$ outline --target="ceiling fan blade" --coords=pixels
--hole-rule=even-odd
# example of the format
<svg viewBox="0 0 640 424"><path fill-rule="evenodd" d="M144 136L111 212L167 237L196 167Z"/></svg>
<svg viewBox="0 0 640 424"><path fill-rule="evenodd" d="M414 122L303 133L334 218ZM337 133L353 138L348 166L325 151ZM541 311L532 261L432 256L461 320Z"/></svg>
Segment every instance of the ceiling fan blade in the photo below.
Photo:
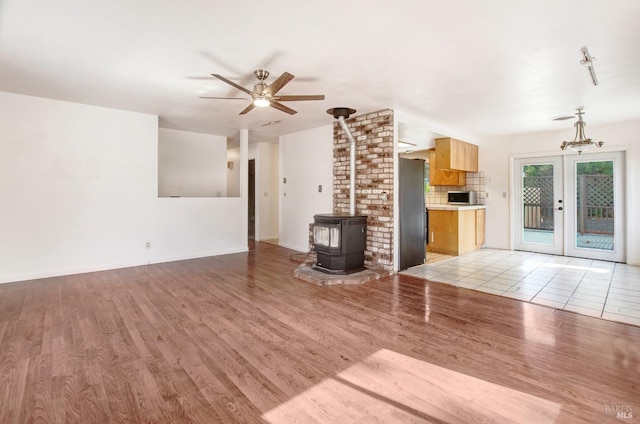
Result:
<svg viewBox="0 0 640 424"><path fill-rule="evenodd" d="M278 96L274 97L274 100L281 101L303 101L320 100L324 100L326 96L322 95L287 95L283 96Z"/></svg>
<svg viewBox="0 0 640 424"><path fill-rule="evenodd" d="M246 114L255 108L255 105L252 103L250 103L244 110L239 113L239 115L243 115Z"/></svg>
<svg viewBox="0 0 640 424"><path fill-rule="evenodd" d="M265 91L269 93L273 96L288 83L296 77L288 72L284 72L281 76L276 79L273 83L269 85Z"/></svg>
<svg viewBox="0 0 640 424"><path fill-rule="evenodd" d="M201 96L198 98L207 99L217 99L236 100L250 100L246 98L242 98L222 97L213 97L205 96Z"/></svg>
<svg viewBox="0 0 640 424"><path fill-rule="evenodd" d="M293 115L297 113L298 112L282 104L275 101L270 102L270 106L274 108L289 114Z"/></svg>
<svg viewBox="0 0 640 424"><path fill-rule="evenodd" d="M245 88L239 85L232 81L231 81L224 77L218 74L210 74L214 77L217 78L226 83L250 95L252 94L252 92Z"/></svg>
<svg viewBox="0 0 640 424"><path fill-rule="evenodd" d="M184 78L191 80L195 80L199 81L200 80L211 81L211 77L209 76L188 76Z"/></svg>

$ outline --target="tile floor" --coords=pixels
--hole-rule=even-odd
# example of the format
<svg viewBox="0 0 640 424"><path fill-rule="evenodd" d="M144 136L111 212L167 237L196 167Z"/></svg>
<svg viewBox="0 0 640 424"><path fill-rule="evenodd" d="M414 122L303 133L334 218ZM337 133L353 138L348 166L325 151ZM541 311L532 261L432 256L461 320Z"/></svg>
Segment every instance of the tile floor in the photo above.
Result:
<svg viewBox="0 0 640 424"><path fill-rule="evenodd" d="M427 259L425 263L430 264L444 260L450 259L455 257L455 256L437 253L432 252L428 252L427 255Z"/></svg>
<svg viewBox="0 0 640 424"><path fill-rule="evenodd" d="M606 319L640 326L640 267L617 263L526 252L491 249L483 249L461 256L410 268L401 273L434 281L508 297L520 300Z"/></svg>

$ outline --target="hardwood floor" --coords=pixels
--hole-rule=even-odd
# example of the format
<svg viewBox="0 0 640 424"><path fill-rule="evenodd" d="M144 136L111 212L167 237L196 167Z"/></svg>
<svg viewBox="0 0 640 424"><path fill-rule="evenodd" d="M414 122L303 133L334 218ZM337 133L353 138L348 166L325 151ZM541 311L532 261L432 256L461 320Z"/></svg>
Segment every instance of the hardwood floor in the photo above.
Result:
<svg viewBox="0 0 640 424"><path fill-rule="evenodd" d="M524 422L634 422L640 413L640 328L401 275L392 276L360 286L319 287L293 279L292 270L299 264L288 259L295 252L270 244L258 243L252 252L95 273L0 285L0 423L68 423L151 422L155 423L352 422ZM632 420L616 419L617 412L633 415Z"/></svg>

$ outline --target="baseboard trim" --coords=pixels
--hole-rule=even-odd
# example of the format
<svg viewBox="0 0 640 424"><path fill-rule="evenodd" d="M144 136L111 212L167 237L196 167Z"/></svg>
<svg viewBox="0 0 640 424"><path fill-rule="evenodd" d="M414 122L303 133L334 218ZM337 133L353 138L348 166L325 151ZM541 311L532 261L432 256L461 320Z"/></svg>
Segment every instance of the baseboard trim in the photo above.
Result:
<svg viewBox="0 0 640 424"><path fill-rule="evenodd" d="M287 248L293 250L303 253L306 253L308 250L308 248L301 249L299 246L295 246L287 244L281 243L280 241L279 246Z"/></svg>
<svg viewBox="0 0 640 424"><path fill-rule="evenodd" d="M19 274L4 276L0 276L0 284L21 282L56 277L89 273L141 266L184 260L238 253L248 252L248 246L246 246L203 252L168 256L154 258L147 258L129 262L123 262L111 264L106 264L83 267L61 269L37 272L33 273Z"/></svg>
<svg viewBox="0 0 640 424"><path fill-rule="evenodd" d="M247 246L239 247L218 250L206 252L192 253L191 254L175 255L168 256L155 258L151 258L148 262L150 264L156 264L177 261L193 259L230 254L248 252L249 250Z"/></svg>

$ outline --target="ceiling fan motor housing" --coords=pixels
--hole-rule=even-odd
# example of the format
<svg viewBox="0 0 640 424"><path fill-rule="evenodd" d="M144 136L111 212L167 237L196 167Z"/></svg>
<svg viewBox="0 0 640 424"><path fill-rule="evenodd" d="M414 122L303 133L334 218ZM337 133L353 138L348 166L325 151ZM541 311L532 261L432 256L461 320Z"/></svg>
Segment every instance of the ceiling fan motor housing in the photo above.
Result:
<svg viewBox="0 0 640 424"><path fill-rule="evenodd" d="M262 81L254 85L253 94L256 96L261 96L267 88L268 86Z"/></svg>
<svg viewBox="0 0 640 424"><path fill-rule="evenodd" d="M269 73L267 70L263 69L259 69L254 71L254 75L258 80L263 81L267 79L269 75Z"/></svg>

